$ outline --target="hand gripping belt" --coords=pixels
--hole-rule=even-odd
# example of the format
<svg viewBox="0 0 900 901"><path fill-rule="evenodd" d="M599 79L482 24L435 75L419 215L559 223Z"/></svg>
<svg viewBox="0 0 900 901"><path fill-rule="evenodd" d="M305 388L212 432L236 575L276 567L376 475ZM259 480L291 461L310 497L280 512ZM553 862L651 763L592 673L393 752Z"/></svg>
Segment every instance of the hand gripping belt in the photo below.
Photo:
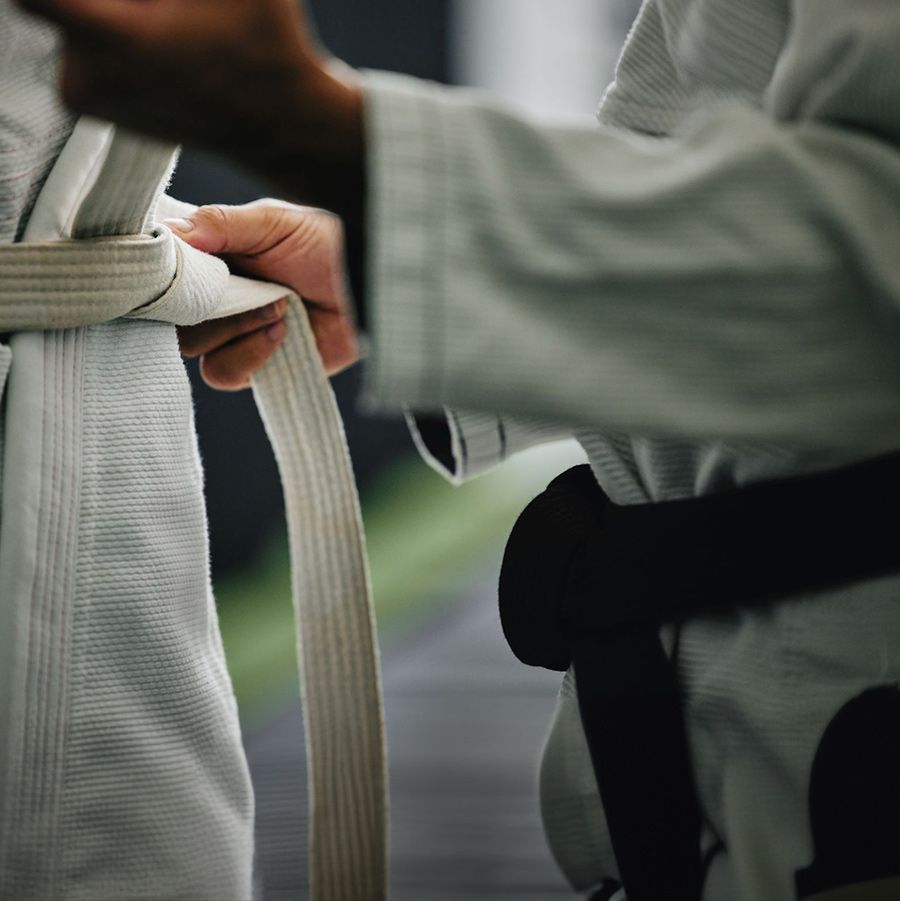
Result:
<svg viewBox="0 0 900 901"><path fill-rule="evenodd" d="M296 623L306 727L310 807L310 880L315 901L376 901L386 896L387 812L386 763L379 665L358 500L340 418L301 302L289 294L288 337L270 361L252 380L255 397L277 458L284 489L289 530ZM78 328L122 318L145 319L188 325L257 308L288 294L286 288L230 277L224 264L179 242L166 228L152 228L151 213L172 169L172 151L89 120L81 120L55 167L29 221L24 242L0 247L0 332ZM144 193L132 189L136 170L143 173ZM75 214L79 240L59 240L60 235L72 234ZM131 179L130 190L116 190L122 179ZM169 216L184 211L170 205Z"/></svg>

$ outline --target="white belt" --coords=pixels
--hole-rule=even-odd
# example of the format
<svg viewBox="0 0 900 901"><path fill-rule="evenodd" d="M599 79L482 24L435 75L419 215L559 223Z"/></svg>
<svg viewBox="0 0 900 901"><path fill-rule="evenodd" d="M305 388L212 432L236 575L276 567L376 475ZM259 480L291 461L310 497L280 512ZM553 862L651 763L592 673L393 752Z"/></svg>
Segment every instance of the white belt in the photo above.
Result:
<svg viewBox="0 0 900 901"><path fill-rule="evenodd" d="M285 494L291 553L301 692L305 713L310 806L310 881L315 901L377 901L387 894L387 781L380 671L360 511L342 424L302 303L282 287L230 277L224 264L185 245L163 228L146 235L51 241L0 246L0 332L73 328L124 318L147 319L187 325L256 308L289 295L288 336L267 365L253 379L254 394L278 462ZM114 142L107 155L128 152L130 139ZM42 223L48 213L37 207L32 222ZM79 153L77 133L66 151Z"/></svg>

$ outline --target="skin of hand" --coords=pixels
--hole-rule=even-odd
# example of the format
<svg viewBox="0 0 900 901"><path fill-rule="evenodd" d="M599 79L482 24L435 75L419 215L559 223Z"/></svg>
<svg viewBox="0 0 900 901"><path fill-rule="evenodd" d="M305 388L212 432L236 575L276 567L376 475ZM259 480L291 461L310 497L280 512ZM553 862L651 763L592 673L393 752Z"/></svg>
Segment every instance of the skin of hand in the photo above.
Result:
<svg viewBox="0 0 900 901"><path fill-rule="evenodd" d="M64 98L76 110L114 121L155 137L196 145L226 156L274 182L286 195L335 211L355 222L364 188L364 134L362 93L350 69L340 68L315 44L304 9L294 0L17 0L22 6L59 24L65 37L61 90Z"/></svg>
<svg viewBox="0 0 900 901"><path fill-rule="evenodd" d="M327 375L333 375L355 362L361 354L351 306L344 262L345 255L343 225L338 217L324 211L265 199L241 207L209 206L199 208L189 220L174 220L166 223L178 236L199 250L221 256L234 271L283 284L302 296ZM287 301L281 300L261 310L178 329L181 348L184 357L201 357L201 372L205 381L214 388L237 391L250 385L250 376L267 361L284 338Z"/></svg>

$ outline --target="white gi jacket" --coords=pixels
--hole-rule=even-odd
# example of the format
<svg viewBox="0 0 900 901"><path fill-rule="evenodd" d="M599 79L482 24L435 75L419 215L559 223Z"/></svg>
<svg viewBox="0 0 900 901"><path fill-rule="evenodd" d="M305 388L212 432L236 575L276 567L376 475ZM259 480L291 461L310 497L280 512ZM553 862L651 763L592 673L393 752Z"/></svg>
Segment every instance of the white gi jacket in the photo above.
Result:
<svg viewBox="0 0 900 901"><path fill-rule="evenodd" d="M174 328L260 307L288 295L288 337L266 367L254 376L254 391L282 473L294 572L293 582L310 780L311 898L377 901L386 896L386 775L377 657L357 498L337 408L299 299L285 288L231 277L223 263L181 244L157 220L184 210L169 200L163 214L158 197L172 169L174 149L87 118L76 123L57 101L55 31L0 1L0 502L0 899L35 899L245 899L253 894L253 800L209 582L205 511L188 382Z"/></svg>
<svg viewBox="0 0 900 901"><path fill-rule="evenodd" d="M0 897L88 899L150 897L249 898L252 860L252 795L210 589L201 471L193 433L191 396L173 327L158 323L124 323L120 321L81 329L21 332L0 343L0 376L10 375L1 393L0 636ZM56 98L58 43L54 30L0 0L0 243L21 239L40 188L73 130L74 120ZM33 553L33 591L10 590L10 576ZM142 170L130 172L122 192L141 190ZM35 551L24 552L31 519L38 519ZM34 502L34 483L43 483L46 500Z"/></svg>
<svg viewBox="0 0 900 901"><path fill-rule="evenodd" d="M882 0L646 0L599 112L600 123L543 127L478 95L381 75L368 76L371 145L369 402L374 406L464 410L450 414L458 480L477 474L523 446L565 433L579 438L607 495L622 504L680 498L861 459L900 445L900 4ZM824 729L844 702L871 685L897 682L900 670L899 580L886 578L760 610L689 623L681 635L680 669L710 857L705 899L795 899L794 874L815 856L806 799L811 761ZM568 678L543 766L545 824L557 858L575 885L588 888L616 872Z"/></svg>

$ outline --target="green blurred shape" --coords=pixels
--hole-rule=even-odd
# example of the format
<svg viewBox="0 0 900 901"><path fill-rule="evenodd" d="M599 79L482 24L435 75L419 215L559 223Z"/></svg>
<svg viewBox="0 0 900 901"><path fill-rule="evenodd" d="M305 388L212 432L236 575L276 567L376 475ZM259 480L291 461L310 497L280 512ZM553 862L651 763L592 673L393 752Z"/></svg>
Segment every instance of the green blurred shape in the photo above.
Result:
<svg viewBox="0 0 900 901"><path fill-rule="evenodd" d="M405 458L389 468L361 499L378 626L381 639L393 637L433 614L440 603L452 601L470 586L475 575L489 566L497 572L504 542L519 511L554 474L584 458L570 443L553 445L515 457L491 473L459 488L449 485L415 457ZM252 566L216 582L217 604L226 654L243 719L256 720L281 705L296 692L296 657L290 589L289 556L285 529L281 527Z"/></svg>

